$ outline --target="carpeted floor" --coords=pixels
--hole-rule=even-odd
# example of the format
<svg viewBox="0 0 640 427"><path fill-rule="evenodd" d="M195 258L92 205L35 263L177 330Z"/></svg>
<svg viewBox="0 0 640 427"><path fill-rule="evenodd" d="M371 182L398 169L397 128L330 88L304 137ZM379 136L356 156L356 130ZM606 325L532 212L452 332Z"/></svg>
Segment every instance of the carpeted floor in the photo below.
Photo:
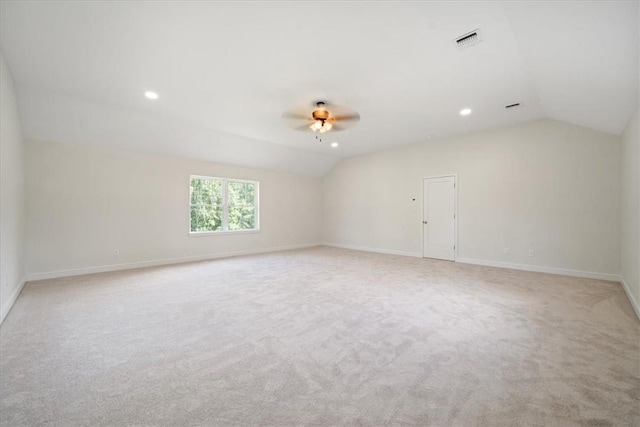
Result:
<svg viewBox="0 0 640 427"><path fill-rule="evenodd" d="M303 250L29 283L1 328L0 343L0 426L184 426L270 425L573 426L640 426L640 326L620 285L615 283L322 247Z"/></svg>

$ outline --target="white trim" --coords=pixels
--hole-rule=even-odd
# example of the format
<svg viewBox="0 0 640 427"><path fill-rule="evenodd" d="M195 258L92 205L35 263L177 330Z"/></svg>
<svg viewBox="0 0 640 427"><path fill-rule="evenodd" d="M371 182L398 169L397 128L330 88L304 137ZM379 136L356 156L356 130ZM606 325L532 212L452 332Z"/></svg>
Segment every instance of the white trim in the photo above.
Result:
<svg viewBox="0 0 640 427"><path fill-rule="evenodd" d="M377 248L365 247L326 242L323 242L322 245L331 247L369 252L385 254L405 256L413 257L422 258L422 254L415 252L399 251Z"/></svg>
<svg viewBox="0 0 640 427"><path fill-rule="evenodd" d="M634 298L628 285L625 281L623 277L622 278L621 276L619 280L632 306L638 319L640 319L640 304Z"/></svg>
<svg viewBox="0 0 640 427"><path fill-rule="evenodd" d="M0 324L2 324L6 318L14 304L18 298L27 281L27 276L25 275L22 279L18 287L14 290L13 294L9 298L7 304L2 308L2 312L0 314Z"/></svg>
<svg viewBox="0 0 640 427"><path fill-rule="evenodd" d="M545 273L587 278L617 282L621 280L619 275L612 274L591 272L558 268L507 263L485 260L465 258L457 258L456 262L461 263L510 269ZM378 253L423 258L421 254L416 252L412 252L391 250L334 243L327 242L323 242L322 245L332 247L355 250Z"/></svg>
<svg viewBox="0 0 640 427"><path fill-rule="evenodd" d="M177 258L85 268L62 270L50 272L29 274L24 277L18 287L11 296L5 310L0 315L0 325L5 320L27 281L33 281L97 273L183 263L246 255L301 249L319 246L324 246L354 250L377 253L422 258L422 254L414 252L399 251L326 242L314 243L285 246L198 256ZM458 258L456 262L467 264L545 273L620 282L638 318L640 319L640 305L634 298L627 284L621 276L611 274L590 272L575 270L517 264L465 258Z"/></svg>
<svg viewBox="0 0 640 427"><path fill-rule="evenodd" d="M218 235L241 234L246 234L259 233L262 231L258 229L246 229L242 230L219 231L201 232L189 232L189 236L192 237L210 236L214 235Z"/></svg>
<svg viewBox="0 0 640 427"><path fill-rule="evenodd" d="M448 173L450 174L445 174L430 176L424 176L420 179L423 179L421 180L428 179L447 178L452 176L457 178L457 174L455 173Z"/></svg>
<svg viewBox="0 0 640 427"><path fill-rule="evenodd" d="M536 272L578 277L595 279L618 282L621 276L612 274L566 269L551 267L517 264L485 260L465 258L458 258L457 262L462 263L502 268L518 270Z"/></svg>
<svg viewBox="0 0 640 427"><path fill-rule="evenodd" d="M454 179L454 251L454 262L456 262L458 258L459 250L458 237L458 177L457 173L450 173L452 174L441 175L422 177L422 193L421 197L422 203L422 217L421 221L424 221L424 207L425 203L424 198L424 184L425 180L430 179L444 178L453 177ZM424 258L424 222L421 228L422 236L421 234L422 246L421 250L422 254L421 257Z"/></svg>
<svg viewBox="0 0 640 427"><path fill-rule="evenodd" d="M208 260L238 256L292 250L320 246L322 243L309 243L303 244L255 249L215 254L200 255L196 256L166 259L100 266L36 273L29 273L26 278L29 282L34 281L65 277L124 270L183 263Z"/></svg>

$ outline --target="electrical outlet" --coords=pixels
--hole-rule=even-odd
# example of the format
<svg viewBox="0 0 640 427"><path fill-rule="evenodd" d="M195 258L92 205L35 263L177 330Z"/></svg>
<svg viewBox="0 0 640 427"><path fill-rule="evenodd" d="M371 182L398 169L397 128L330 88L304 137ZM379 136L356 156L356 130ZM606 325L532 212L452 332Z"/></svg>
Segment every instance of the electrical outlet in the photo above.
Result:
<svg viewBox="0 0 640 427"><path fill-rule="evenodd" d="M113 254L114 257L118 257L120 253L118 249L114 249Z"/></svg>
<svg viewBox="0 0 640 427"><path fill-rule="evenodd" d="M528 256L530 257L534 257L535 255L535 250L533 249L529 249Z"/></svg>
<svg viewBox="0 0 640 427"><path fill-rule="evenodd" d="M510 249L508 248L504 248L504 253L505 255L509 255L510 253Z"/></svg>

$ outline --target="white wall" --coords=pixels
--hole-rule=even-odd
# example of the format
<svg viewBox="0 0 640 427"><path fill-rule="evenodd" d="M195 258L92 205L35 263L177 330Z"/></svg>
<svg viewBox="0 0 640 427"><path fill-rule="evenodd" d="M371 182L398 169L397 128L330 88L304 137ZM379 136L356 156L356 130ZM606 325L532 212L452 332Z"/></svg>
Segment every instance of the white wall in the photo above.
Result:
<svg viewBox="0 0 640 427"><path fill-rule="evenodd" d="M0 54L0 195L0 322L4 319L18 295L24 282L25 274L24 250L25 212L24 187L24 160L23 155L24 149L19 116L16 101L16 95L11 73L1 53Z"/></svg>
<svg viewBox="0 0 640 427"><path fill-rule="evenodd" d="M324 240L330 244L421 256L422 234L422 177L443 174L458 174L458 259L473 262L503 263L601 274L608 278L616 278L620 269L620 141L618 137L552 120L541 120L534 122L442 140L436 140L349 159L338 165L324 180ZM529 248L536 249L535 257L526 256ZM505 247L510 248L510 256L503 253Z"/></svg>
<svg viewBox="0 0 640 427"><path fill-rule="evenodd" d="M639 122L639 114L637 110L627 125L622 137L622 213L621 221L622 231L621 276L633 302L637 312L640 318L640 234L639 230L640 226L640 145Z"/></svg>
<svg viewBox="0 0 640 427"><path fill-rule="evenodd" d="M316 244L321 241L322 187L320 179L298 175L184 159L128 152L82 145L27 141L27 269L32 279L112 269L108 266L170 260L195 259L218 255ZM256 180L260 182L260 233L196 236L189 236L189 174ZM114 249L119 249L119 257L114 256Z"/></svg>

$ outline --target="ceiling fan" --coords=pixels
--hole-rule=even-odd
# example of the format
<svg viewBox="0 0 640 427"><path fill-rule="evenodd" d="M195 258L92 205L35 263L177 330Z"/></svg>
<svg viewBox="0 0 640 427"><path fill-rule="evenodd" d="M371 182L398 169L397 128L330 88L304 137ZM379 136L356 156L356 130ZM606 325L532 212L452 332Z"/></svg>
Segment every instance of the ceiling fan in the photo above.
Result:
<svg viewBox="0 0 640 427"><path fill-rule="evenodd" d="M324 133L331 130L336 131L341 131L360 120L360 115L356 112L345 107L330 105L324 101L318 101L312 104L313 110L309 112L309 108L299 109L283 113L282 117L290 122L292 128L296 130L303 131L311 130L314 132Z"/></svg>

